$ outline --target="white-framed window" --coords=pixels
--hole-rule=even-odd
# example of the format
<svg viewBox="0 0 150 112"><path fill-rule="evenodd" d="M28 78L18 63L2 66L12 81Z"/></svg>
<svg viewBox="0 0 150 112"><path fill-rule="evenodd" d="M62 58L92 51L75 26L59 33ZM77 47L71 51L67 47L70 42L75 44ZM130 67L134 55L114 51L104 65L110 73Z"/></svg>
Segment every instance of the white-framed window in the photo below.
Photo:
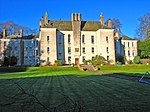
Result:
<svg viewBox="0 0 150 112"><path fill-rule="evenodd" d="M128 56L130 56L130 50L128 50Z"/></svg>
<svg viewBox="0 0 150 112"><path fill-rule="evenodd" d="M109 48L107 46L106 51L108 54L109 52Z"/></svg>
<svg viewBox="0 0 150 112"><path fill-rule="evenodd" d="M51 52L50 51L50 48L48 46L47 48L47 53Z"/></svg>
<svg viewBox="0 0 150 112"><path fill-rule="evenodd" d="M91 43L94 43L94 36L92 34L91 39Z"/></svg>
<svg viewBox="0 0 150 112"><path fill-rule="evenodd" d="M130 44L129 43L128 41L128 48Z"/></svg>
<svg viewBox="0 0 150 112"><path fill-rule="evenodd" d="M83 53L85 53L85 47L83 47L82 50Z"/></svg>
<svg viewBox="0 0 150 112"><path fill-rule="evenodd" d="M91 52L94 53L94 47L92 47Z"/></svg>
<svg viewBox="0 0 150 112"><path fill-rule="evenodd" d="M71 54L71 47L68 47L68 53Z"/></svg>
<svg viewBox="0 0 150 112"><path fill-rule="evenodd" d="M47 41L50 41L50 36L47 36Z"/></svg>
<svg viewBox="0 0 150 112"><path fill-rule="evenodd" d="M108 36L106 36L106 41L108 44Z"/></svg>
<svg viewBox="0 0 150 112"><path fill-rule="evenodd" d="M71 43L71 36L72 35L68 34L68 43Z"/></svg>
<svg viewBox="0 0 150 112"><path fill-rule="evenodd" d="M109 61L109 56L107 56L107 61Z"/></svg>
<svg viewBox="0 0 150 112"><path fill-rule="evenodd" d="M134 47L134 42L132 42L132 47Z"/></svg>
<svg viewBox="0 0 150 112"><path fill-rule="evenodd" d="M82 35L82 43L85 43L85 35Z"/></svg>
<svg viewBox="0 0 150 112"><path fill-rule="evenodd" d="M71 56L68 56L68 62L71 63Z"/></svg>

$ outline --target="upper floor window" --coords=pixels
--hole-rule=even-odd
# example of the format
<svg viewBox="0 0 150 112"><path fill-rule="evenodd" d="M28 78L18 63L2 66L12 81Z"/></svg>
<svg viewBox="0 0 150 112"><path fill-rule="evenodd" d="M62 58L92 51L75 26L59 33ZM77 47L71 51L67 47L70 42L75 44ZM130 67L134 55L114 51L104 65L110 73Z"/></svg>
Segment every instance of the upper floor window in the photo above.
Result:
<svg viewBox="0 0 150 112"><path fill-rule="evenodd" d="M47 53L51 52L50 51L50 48L48 46L47 48Z"/></svg>
<svg viewBox="0 0 150 112"><path fill-rule="evenodd" d="M108 44L108 36L106 36L106 41Z"/></svg>
<svg viewBox="0 0 150 112"><path fill-rule="evenodd" d="M85 47L83 47L82 50L83 53L85 53Z"/></svg>
<svg viewBox="0 0 150 112"><path fill-rule="evenodd" d="M109 52L109 50L107 46L106 51L108 54Z"/></svg>
<svg viewBox="0 0 150 112"><path fill-rule="evenodd" d="M130 50L128 50L128 56L130 56Z"/></svg>
<svg viewBox="0 0 150 112"><path fill-rule="evenodd" d="M51 40L50 39L49 35L48 37L47 35L47 41Z"/></svg>
<svg viewBox="0 0 150 112"><path fill-rule="evenodd" d="M6 46L6 41L4 41L4 46Z"/></svg>
<svg viewBox="0 0 150 112"><path fill-rule="evenodd" d="M68 53L71 53L71 47L68 47Z"/></svg>
<svg viewBox="0 0 150 112"><path fill-rule="evenodd" d="M94 36L91 36L91 43L94 43Z"/></svg>
<svg viewBox="0 0 150 112"><path fill-rule="evenodd" d="M82 35L82 43L85 43L85 35Z"/></svg>
<svg viewBox="0 0 150 112"><path fill-rule="evenodd" d="M125 46L125 42L123 42L124 47Z"/></svg>
<svg viewBox="0 0 150 112"><path fill-rule="evenodd" d="M71 43L71 36L72 35L68 34L68 43Z"/></svg>
<svg viewBox="0 0 150 112"><path fill-rule="evenodd" d="M134 56L134 49L132 52L132 56Z"/></svg>
<svg viewBox="0 0 150 112"><path fill-rule="evenodd" d="M128 48L129 46L129 41L128 43Z"/></svg>
<svg viewBox="0 0 150 112"><path fill-rule="evenodd" d="M132 42L132 47L134 47L134 42Z"/></svg>
<svg viewBox="0 0 150 112"><path fill-rule="evenodd" d="M92 47L92 53L94 53L94 47Z"/></svg>

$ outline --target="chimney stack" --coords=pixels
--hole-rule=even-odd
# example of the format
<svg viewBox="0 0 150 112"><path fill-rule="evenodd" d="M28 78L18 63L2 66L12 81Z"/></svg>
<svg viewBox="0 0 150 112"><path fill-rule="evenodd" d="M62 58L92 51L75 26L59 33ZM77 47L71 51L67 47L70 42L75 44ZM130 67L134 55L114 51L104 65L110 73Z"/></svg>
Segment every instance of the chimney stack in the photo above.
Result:
<svg viewBox="0 0 150 112"><path fill-rule="evenodd" d="M20 32L20 37L23 37L23 29L21 27Z"/></svg>
<svg viewBox="0 0 150 112"><path fill-rule="evenodd" d="M112 20L110 18L108 21L108 27L111 28L112 28Z"/></svg>
<svg viewBox="0 0 150 112"><path fill-rule="evenodd" d="M76 14L78 13L72 13L72 21L81 21L81 14L80 13Z"/></svg>

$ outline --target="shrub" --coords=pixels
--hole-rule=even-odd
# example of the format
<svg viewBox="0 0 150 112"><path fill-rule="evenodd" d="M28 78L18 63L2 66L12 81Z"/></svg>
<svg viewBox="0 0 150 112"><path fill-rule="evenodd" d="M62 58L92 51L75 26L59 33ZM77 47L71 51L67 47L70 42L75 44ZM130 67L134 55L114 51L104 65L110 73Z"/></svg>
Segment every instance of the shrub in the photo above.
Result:
<svg viewBox="0 0 150 112"><path fill-rule="evenodd" d="M93 61L91 61L93 65L98 65L107 63L106 62L106 60L103 56L97 55L91 60Z"/></svg>
<svg viewBox="0 0 150 112"><path fill-rule="evenodd" d="M84 60L83 63L84 65L88 65L86 64L91 63L91 60Z"/></svg>
<svg viewBox="0 0 150 112"><path fill-rule="evenodd" d="M122 55L118 56L117 56L116 60L119 62L122 62L120 63L125 64L125 60L126 62L125 56L120 56Z"/></svg>
<svg viewBox="0 0 150 112"><path fill-rule="evenodd" d="M47 63L43 66L51 66L51 62L45 62Z"/></svg>
<svg viewBox="0 0 150 112"><path fill-rule="evenodd" d="M55 64L53 65L57 66L61 66L62 65L62 61L60 60L55 60Z"/></svg>
<svg viewBox="0 0 150 112"><path fill-rule="evenodd" d="M134 62L135 64L139 64L140 62L140 56L135 56L134 58Z"/></svg>
<svg viewBox="0 0 150 112"><path fill-rule="evenodd" d="M128 60L127 63L129 64L133 64L133 61L132 60Z"/></svg>
<svg viewBox="0 0 150 112"><path fill-rule="evenodd" d="M118 61L117 60L116 64L119 65L117 64L122 65L122 63Z"/></svg>

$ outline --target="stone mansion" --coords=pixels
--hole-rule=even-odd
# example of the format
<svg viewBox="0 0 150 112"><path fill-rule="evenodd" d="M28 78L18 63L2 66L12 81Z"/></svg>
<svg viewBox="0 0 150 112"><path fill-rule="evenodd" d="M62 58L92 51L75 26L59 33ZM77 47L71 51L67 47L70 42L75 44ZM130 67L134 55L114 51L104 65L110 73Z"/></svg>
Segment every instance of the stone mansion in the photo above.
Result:
<svg viewBox="0 0 150 112"><path fill-rule="evenodd" d="M115 64L118 56L126 56L126 60L133 60L137 53L137 40L132 39L127 37L120 37L120 30L115 31L112 27L112 19L107 20L107 27L105 24L104 17L101 13L99 21L83 21L80 13L72 13L71 20L65 21L67 20L49 20L47 12L40 20L39 37L34 36L30 37L31 36L23 36L23 31L21 28L19 34L18 32L12 35L7 35L7 32L4 28L0 36L0 67L7 57L12 57L12 61L15 56L16 60L17 66L23 66L21 65L30 66L34 66L38 64L44 65L48 62L54 64L56 60L61 60L63 64L83 64L83 60L90 60L96 56L96 55L100 55L104 57L111 64Z"/></svg>
<svg viewBox="0 0 150 112"><path fill-rule="evenodd" d="M72 13L72 20L70 21L58 20L49 20L48 17L48 13L46 13L44 17L40 20L40 33L39 37L40 45L40 50L41 54L40 56L41 64L45 64L47 62L51 62L53 65L55 60L61 60L63 64L72 64L70 63L78 64L82 64L84 60L88 60L93 58L97 55L101 55L102 56L107 60L111 62L111 64L115 64L116 62L116 56L126 56L127 60L133 60L134 56L138 55L137 54L137 40L131 39L130 40L126 39L120 37L120 33L118 29L116 33L112 27L112 21L110 18L107 22L107 27L104 23L104 17L101 13L99 21L82 21L82 18L80 13Z"/></svg>

